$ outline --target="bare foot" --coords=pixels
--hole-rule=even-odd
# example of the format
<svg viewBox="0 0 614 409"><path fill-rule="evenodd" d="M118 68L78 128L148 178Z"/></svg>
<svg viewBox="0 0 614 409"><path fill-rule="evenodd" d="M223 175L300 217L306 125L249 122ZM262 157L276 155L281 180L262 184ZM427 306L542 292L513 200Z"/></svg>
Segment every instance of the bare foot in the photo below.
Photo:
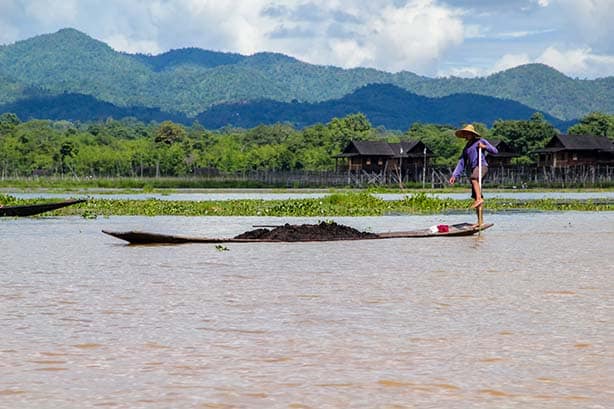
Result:
<svg viewBox="0 0 614 409"><path fill-rule="evenodd" d="M484 200L482 199L477 199L471 206L471 208L478 208L480 206L484 203Z"/></svg>

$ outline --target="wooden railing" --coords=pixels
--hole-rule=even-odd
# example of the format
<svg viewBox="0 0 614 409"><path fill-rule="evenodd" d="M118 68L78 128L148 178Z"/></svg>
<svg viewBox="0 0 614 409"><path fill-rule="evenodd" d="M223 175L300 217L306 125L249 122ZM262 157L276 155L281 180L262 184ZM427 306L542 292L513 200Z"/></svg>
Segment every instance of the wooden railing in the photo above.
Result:
<svg viewBox="0 0 614 409"><path fill-rule="evenodd" d="M232 173L212 172L208 174L188 175L178 177L160 176L165 179L211 182L231 183L256 182L260 186L283 187L338 187L398 186L436 188L445 187L454 168L451 167L438 167L414 168L410 167L399 174L398 170L370 172L363 170L319 171L252 171ZM595 187L614 186L614 165L581 165L567 168L554 168L539 166L494 166L490 168L483 182L486 186L505 187L519 187L538 186L562 188L571 187ZM97 179L114 178L149 179L156 180L153 176L142 177L131 175L98 175L92 176ZM33 179L39 176L5 175L0 180L9 179ZM90 179L92 175L63 175L63 179L75 178ZM457 183L468 183L465 175ZM52 174L40 177L53 177Z"/></svg>

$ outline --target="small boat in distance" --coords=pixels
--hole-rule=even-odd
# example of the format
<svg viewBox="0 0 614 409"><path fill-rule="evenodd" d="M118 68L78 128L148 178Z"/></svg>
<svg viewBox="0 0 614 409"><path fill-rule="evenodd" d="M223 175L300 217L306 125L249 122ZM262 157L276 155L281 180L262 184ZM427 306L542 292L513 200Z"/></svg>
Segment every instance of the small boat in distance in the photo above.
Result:
<svg viewBox="0 0 614 409"><path fill-rule="evenodd" d="M70 199L60 202L45 203L28 205L5 206L0 208L0 217L23 217L35 215L46 212L58 209L87 201L84 199Z"/></svg>

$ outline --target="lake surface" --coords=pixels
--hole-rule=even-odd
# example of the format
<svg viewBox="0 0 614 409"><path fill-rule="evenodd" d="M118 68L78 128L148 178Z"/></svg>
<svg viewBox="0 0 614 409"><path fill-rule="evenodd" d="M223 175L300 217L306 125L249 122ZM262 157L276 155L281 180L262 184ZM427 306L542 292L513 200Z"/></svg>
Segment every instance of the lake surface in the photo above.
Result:
<svg viewBox="0 0 614 409"><path fill-rule="evenodd" d="M0 407L5 408L390 408L614 408L614 325L612 321L614 286L614 213L546 213L486 214L486 220L496 225L478 237L407 239L322 243L229 244L224 252L204 243L173 246L129 246L101 233L101 229L150 231L228 237L251 229L253 224L277 224L287 222L318 222L307 218L193 217L113 217L90 220L74 217L0 219ZM468 214L440 216L395 216L334 219L355 228L377 232L422 228L436 224L472 221Z"/></svg>
<svg viewBox="0 0 614 409"><path fill-rule="evenodd" d="M110 199L119 200L141 200L154 199L172 201L220 201L253 199L263 200L314 199L330 196L330 192L299 192L295 191L285 192L272 192L259 190L249 191L237 191L223 190L218 192L207 192L139 193L61 193L39 192L17 192L5 191L5 193L21 199L34 199L38 198L51 199L82 198ZM523 200L548 199L561 199L590 200L599 199L614 200L614 191L584 191L580 192L556 191L541 192L523 191L491 191L485 190L484 198L505 198ZM463 192L427 193L428 196L461 200L470 198L470 190ZM379 193L373 195L384 200L402 200L413 193Z"/></svg>

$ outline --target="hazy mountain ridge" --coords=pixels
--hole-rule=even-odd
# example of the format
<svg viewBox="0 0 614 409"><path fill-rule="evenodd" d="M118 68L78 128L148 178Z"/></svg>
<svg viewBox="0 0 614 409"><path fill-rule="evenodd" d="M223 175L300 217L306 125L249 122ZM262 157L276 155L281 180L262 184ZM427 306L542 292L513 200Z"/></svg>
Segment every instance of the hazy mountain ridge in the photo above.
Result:
<svg viewBox="0 0 614 409"><path fill-rule="evenodd" d="M517 101L532 108L564 119L578 118L593 110L614 114L614 77L592 80L572 79L545 65L534 64L518 67L481 78L429 78L406 72L394 74L367 68L346 69L308 64L282 54L260 53L251 56L189 48L174 50L155 56L117 52L106 44L73 29L64 29L55 33L38 36L6 46L0 46L0 103L6 104L31 96L26 90L43 89L52 94L76 93L90 95L103 102L108 102L119 107L139 107L158 109L175 115L193 117L220 103L228 104L265 99L284 102L297 101L314 104L331 100L341 100L347 95L369 84L393 84L416 94L431 97L442 97L454 94L471 93Z"/></svg>
<svg viewBox="0 0 614 409"><path fill-rule="evenodd" d="M417 95L390 84L370 84L340 99L314 103L286 103L269 100L252 101L244 103L219 104L200 114L196 119L206 127L218 128L228 124L248 128L256 126L260 123L283 122L287 122L299 127L303 127L316 123L325 123L336 117L341 117L357 112L363 112L374 126L383 126L389 129L406 130L415 122L449 124L457 126L464 122L467 118L490 125L498 119L519 120L528 118L536 111L515 101L472 94L458 94L433 98ZM564 129L570 124L545 113L544 117L554 125Z"/></svg>
<svg viewBox="0 0 614 409"><path fill-rule="evenodd" d="M0 106L0 112L15 112L23 121L35 118L78 121L103 120L110 117L116 118L133 117L144 122L170 120L188 125L196 120L208 129L217 129L228 125L245 128L251 128L261 124L284 122L300 128L319 123L327 123L335 117L341 117L358 112L363 112L374 126L382 126L388 129L406 130L415 122L449 124L456 126L469 119L491 125L496 119L527 119L536 111L514 101L472 94L456 94L449 96L432 98L417 95L390 84L371 84L341 98L317 103L283 102L266 99L216 105L192 118L180 113L172 114L162 112L157 108L131 107L119 107L107 102L99 101L88 95L69 93L58 95L36 95L30 98ZM544 113L546 119L561 130L566 129L570 124Z"/></svg>
<svg viewBox="0 0 614 409"><path fill-rule="evenodd" d="M14 113L23 121L34 119L65 120L84 122L105 120L109 118L118 119L132 117L146 123L153 121L158 122L169 120L180 123L188 124L192 122L184 114L174 114L163 112L158 108L148 108L139 106L129 107L120 107L108 102L101 101L89 95L74 93L55 94L37 95L0 106L0 113L7 112Z"/></svg>

